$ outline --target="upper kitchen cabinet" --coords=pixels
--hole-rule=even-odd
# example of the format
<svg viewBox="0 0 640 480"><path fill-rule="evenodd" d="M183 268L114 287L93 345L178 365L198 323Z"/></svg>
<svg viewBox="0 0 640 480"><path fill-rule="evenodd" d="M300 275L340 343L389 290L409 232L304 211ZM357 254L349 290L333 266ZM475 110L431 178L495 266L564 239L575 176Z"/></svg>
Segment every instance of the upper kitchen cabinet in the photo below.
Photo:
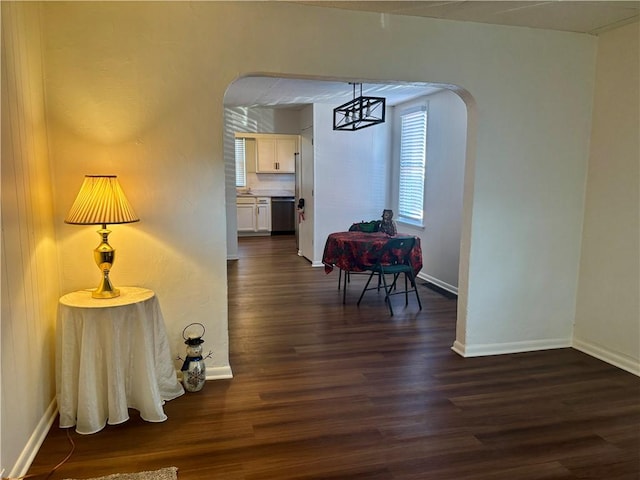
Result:
<svg viewBox="0 0 640 480"><path fill-rule="evenodd" d="M299 135L294 135L259 134L255 136L256 142L256 173L295 173L295 160L299 150Z"/></svg>

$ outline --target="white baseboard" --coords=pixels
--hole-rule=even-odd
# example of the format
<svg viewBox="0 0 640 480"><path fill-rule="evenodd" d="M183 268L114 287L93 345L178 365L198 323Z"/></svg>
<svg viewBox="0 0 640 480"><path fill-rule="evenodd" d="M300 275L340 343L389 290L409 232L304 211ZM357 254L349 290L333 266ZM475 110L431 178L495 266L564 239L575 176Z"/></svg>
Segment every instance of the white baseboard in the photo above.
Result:
<svg viewBox="0 0 640 480"><path fill-rule="evenodd" d="M573 348L624 370L637 376L640 376L640 361L627 355L612 351L600 345L574 338L573 341Z"/></svg>
<svg viewBox="0 0 640 480"><path fill-rule="evenodd" d="M545 350L571 347L571 339L546 339L544 340L539 340L515 342L496 344L486 344L470 345L455 341L451 348L455 352L464 357L471 357L518 353L533 351Z"/></svg>
<svg viewBox="0 0 640 480"><path fill-rule="evenodd" d="M419 273L417 276L418 278L433 284L443 289L456 295L458 295L458 287L449 284L427 274L423 273Z"/></svg>
<svg viewBox="0 0 640 480"><path fill-rule="evenodd" d="M18 478L26 475L34 459L54 422L58 412L56 398L54 398L40 420L20 455L16 463L10 471L8 477L11 478Z"/></svg>
<svg viewBox="0 0 640 480"><path fill-rule="evenodd" d="M451 349L456 353L463 357L465 357L465 348L464 344L456 340L452 346Z"/></svg>
<svg viewBox="0 0 640 480"><path fill-rule="evenodd" d="M227 257L227 260L231 260L236 261L234 260L239 260L239 256L236 254L232 255L228 255Z"/></svg>
<svg viewBox="0 0 640 480"><path fill-rule="evenodd" d="M10 478L18 478L26 475L34 459L46 437L57 416L58 410L56 398L54 398L41 418L15 464L11 469L8 476ZM207 367L207 371L206 380L210 380L229 379L234 377L230 366L222 367ZM0 478L4 478L4 468L0 473Z"/></svg>
<svg viewBox="0 0 640 480"><path fill-rule="evenodd" d="M417 277L422 280L431 283L444 290L454 294L458 296L458 287L449 284L429 275L423 273L419 273ZM312 262L312 267L325 267L324 263L316 261Z"/></svg>
<svg viewBox="0 0 640 480"><path fill-rule="evenodd" d="M216 367L212 367L206 366L206 380L212 380L229 379L233 378L232 370L230 366Z"/></svg>

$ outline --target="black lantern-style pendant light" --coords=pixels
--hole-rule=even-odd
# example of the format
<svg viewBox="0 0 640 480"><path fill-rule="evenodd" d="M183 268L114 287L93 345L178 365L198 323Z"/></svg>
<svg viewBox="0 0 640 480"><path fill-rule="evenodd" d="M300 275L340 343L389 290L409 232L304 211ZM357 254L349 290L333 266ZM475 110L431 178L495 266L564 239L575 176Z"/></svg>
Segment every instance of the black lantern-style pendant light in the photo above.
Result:
<svg viewBox="0 0 640 480"><path fill-rule="evenodd" d="M385 122L385 98L381 97L362 96L362 84L349 83L353 86L353 100L337 107L333 111L333 130L341 130L354 131ZM360 96L356 98L356 85L360 85Z"/></svg>

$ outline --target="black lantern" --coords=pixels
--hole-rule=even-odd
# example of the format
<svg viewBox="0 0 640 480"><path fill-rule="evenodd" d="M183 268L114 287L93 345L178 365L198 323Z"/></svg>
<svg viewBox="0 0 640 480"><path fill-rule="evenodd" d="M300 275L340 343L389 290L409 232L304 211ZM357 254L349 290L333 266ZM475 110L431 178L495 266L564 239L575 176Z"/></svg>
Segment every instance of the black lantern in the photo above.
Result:
<svg viewBox="0 0 640 480"><path fill-rule="evenodd" d="M333 130L341 130L354 131L385 122L385 105L386 99L382 97L362 96L362 84L360 84L360 96L356 98L356 84L352 82L353 88L353 100L337 107L333 111Z"/></svg>

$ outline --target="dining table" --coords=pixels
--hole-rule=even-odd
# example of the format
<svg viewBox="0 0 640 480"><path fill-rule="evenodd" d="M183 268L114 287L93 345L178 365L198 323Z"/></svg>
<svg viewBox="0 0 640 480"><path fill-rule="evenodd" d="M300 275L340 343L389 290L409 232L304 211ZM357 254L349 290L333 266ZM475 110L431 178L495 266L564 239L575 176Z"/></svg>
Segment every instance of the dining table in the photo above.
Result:
<svg viewBox="0 0 640 480"><path fill-rule="evenodd" d="M322 261L327 274L332 272L335 267L346 273L344 284L343 303L349 273L366 271L375 264L379 252L390 238L410 236L416 238L415 244L409 255L409 262L413 269L415 278L423 265L420 237L412 235L400 233L394 236L379 232L344 231L329 234L325 244Z"/></svg>

